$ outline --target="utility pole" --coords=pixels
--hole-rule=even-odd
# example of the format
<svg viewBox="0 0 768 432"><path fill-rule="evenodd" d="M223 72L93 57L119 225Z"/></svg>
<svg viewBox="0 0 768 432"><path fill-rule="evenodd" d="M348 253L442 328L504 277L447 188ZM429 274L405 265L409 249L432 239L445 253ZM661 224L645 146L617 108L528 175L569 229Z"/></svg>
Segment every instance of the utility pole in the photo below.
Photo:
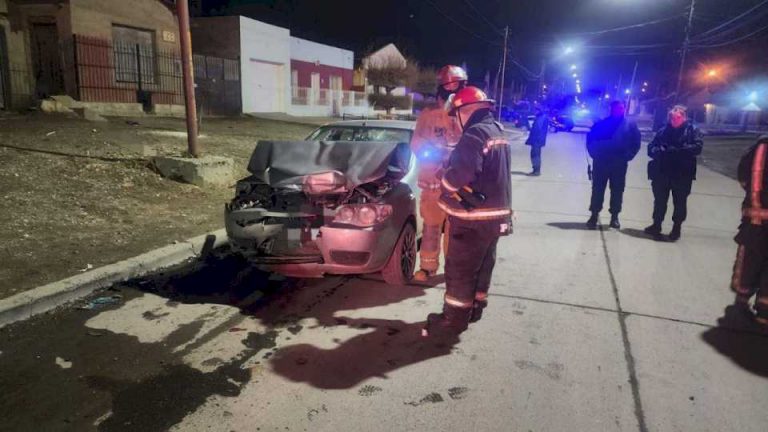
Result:
<svg viewBox="0 0 768 432"><path fill-rule="evenodd" d="M189 154L196 158L200 156L200 151L197 140L198 134L197 113L195 99L195 88L193 72L193 65L188 0L176 0L179 25L181 47L183 79L186 111L186 119L188 139L188 150Z"/></svg>
<svg viewBox="0 0 768 432"><path fill-rule="evenodd" d="M504 40L503 57L502 66L501 81L498 104L498 118L501 122L503 102L504 89L505 77L505 73L507 57L507 52L508 34L509 28L507 25L505 28Z"/></svg>
<svg viewBox="0 0 768 432"><path fill-rule="evenodd" d="M629 90L630 88L630 92L627 96L626 110L628 114L630 111L632 96L632 94L636 77L636 73L638 68L639 61L636 61L633 72L631 80Z"/></svg>
<svg viewBox="0 0 768 432"><path fill-rule="evenodd" d="M692 29L695 5L696 0L691 0L688 22L686 27L685 36L681 52L681 59L680 66L676 88L674 100L676 104L679 100L685 64L687 52L689 48L690 42L690 34Z"/></svg>

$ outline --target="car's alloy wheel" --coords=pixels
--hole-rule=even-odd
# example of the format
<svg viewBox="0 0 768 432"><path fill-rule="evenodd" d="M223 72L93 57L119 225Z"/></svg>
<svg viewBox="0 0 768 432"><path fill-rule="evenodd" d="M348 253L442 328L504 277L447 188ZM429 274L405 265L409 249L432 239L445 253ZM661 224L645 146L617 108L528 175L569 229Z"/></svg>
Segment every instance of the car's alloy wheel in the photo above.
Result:
<svg viewBox="0 0 768 432"><path fill-rule="evenodd" d="M412 279L416 264L416 232L414 226L409 222L403 229L399 237L392 254L382 272L382 275L386 283L393 285L403 285L409 283Z"/></svg>

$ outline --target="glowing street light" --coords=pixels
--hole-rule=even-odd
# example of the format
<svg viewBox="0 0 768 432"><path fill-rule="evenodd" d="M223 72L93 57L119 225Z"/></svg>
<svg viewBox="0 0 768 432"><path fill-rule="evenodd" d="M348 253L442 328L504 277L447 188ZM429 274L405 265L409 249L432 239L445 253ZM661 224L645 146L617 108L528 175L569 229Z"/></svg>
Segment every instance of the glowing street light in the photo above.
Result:
<svg viewBox="0 0 768 432"><path fill-rule="evenodd" d="M607 100L611 98L611 95L606 93L604 96L604 100L605 99Z"/></svg>
<svg viewBox="0 0 768 432"><path fill-rule="evenodd" d="M573 73L575 74L572 74L573 79L574 78L578 78L578 74L577 73Z"/></svg>
<svg viewBox="0 0 768 432"><path fill-rule="evenodd" d="M631 94L631 90L630 89L626 89L624 93L627 95Z"/></svg>
<svg viewBox="0 0 768 432"><path fill-rule="evenodd" d="M565 46L564 53L567 55L569 55L573 53L574 52L574 48L571 46L567 46L566 48Z"/></svg>
<svg viewBox="0 0 768 432"><path fill-rule="evenodd" d="M649 85L647 81L643 83L643 86L647 87Z"/></svg>
<svg viewBox="0 0 768 432"><path fill-rule="evenodd" d="M719 72L715 69L711 69L707 71L707 76L710 78L714 78L718 76Z"/></svg>
<svg viewBox="0 0 768 432"><path fill-rule="evenodd" d="M751 102L755 102L757 100L758 96L758 95L757 91L753 91L749 94L748 98Z"/></svg>
<svg viewBox="0 0 768 432"><path fill-rule="evenodd" d="M572 71L575 71L577 68L578 67L574 64L573 63L570 67L571 72Z"/></svg>

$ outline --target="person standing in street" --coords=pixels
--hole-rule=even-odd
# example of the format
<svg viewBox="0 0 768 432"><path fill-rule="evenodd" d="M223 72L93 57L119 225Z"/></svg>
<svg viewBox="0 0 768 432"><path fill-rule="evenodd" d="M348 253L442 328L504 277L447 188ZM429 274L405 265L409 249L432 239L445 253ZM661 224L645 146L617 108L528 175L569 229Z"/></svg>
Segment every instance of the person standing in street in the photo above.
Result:
<svg viewBox="0 0 768 432"><path fill-rule="evenodd" d="M610 116L596 123L591 129L587 136L587 149L594 162L592 185L592 194L590 208L591 216L587 223L588 229L596 229L600 212L603 207L605 191L609 183L611 191L610 206L609 210L611 215L610 228L620 229L619 215L622 210L623 200L628 164L639 152L641 145L641 134L636 124L625 118L626 107L623 101L613 101L610 107Z"/></svg>
<svg viewBox="0 0 768 432"><path fill-rule="evenodd" d="M492 110L494 103L477 87L466 87L456 93L451 102L451 111L463 133L449 160L448 165L442 178L442 193L439 206L447 213L449 220L449 246L446 258L446 291L442 313L428 315L424 336L459 334L468 328L468 324L479 320L486 305L496 256L496 249L499 238L511 232L511 177L510 168L511 150L502 125L494 121Z"/></svg>
<svg viewBox="0 0 768 432"><path fill-rule="evenodd" d="M419 214L423 221L422 241L420 251L420 268L414 276L414 281L425 282L436 274L439 267L440 246L444 223L446 219L445 214L438 204L440 193L440 174L442 167L459 139L461 133L453 118L448 115L446 104L451 95L467 85L467 73L458 66L447 65L439 70L437 76L437 101L435 106L425 109L418 118L411 144L411 149L418 159L418 186L421 190Z"/></svg>
<svg viewBox="0 0 768 432"><path fill-rule="evenodd" d="M768 331L768 177L766 173L766 161L768 157L768 135L761 137L758 141L741 159L738 169L738 179L746 193L742 206L742 222L735 240L739 246L733 272L732 288L736 295L735 307L750 316L766 331ZM755 296L755 314L750 308L749 301Z"/></svg>
<svg viewBox="0 0 768 432"><path fill-rule="evenodd" d="M532 172L528 175L533 176L541 176L541 165L542 161L541 157L542 149L545 146L549 127L549 121L548 117L540 105L536 105L535 112L535 119L529 133L530 134L525 144L531 147L530 155L532 166Z"/></svg>
<svg viewBox="0 0 768 432"><path fill-rule="evenodd" d="M666 215L670 192L673 199L674 210L672 218L673 222L673 227L669 235L669 240L676 241L681 238L681 227L687 216L687 200L692 188L692 184L696 177L697 163L696 157L702 152L703 142L700 131L688 120L685 106L676 105L669 113L669 120L666 126L659 130L653 140L648 146L648 156L652 159L648 165L648 176L651 182L654 199L653 224L644 229L646 233L658 239L661 235L663 222Z"/></svg>

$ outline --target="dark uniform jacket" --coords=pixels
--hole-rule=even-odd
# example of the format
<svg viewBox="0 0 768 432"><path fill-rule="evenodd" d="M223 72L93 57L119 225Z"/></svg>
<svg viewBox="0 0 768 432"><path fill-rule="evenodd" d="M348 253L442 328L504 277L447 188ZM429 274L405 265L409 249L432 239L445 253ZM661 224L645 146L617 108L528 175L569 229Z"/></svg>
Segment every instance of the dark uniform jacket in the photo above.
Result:
<svg viewBox="0 0 768 432"><path fill-rule="evenodd" d="M541 147L545 147L549 126L549 118L544 114L542 113L537 115L530 130L529 136L526 142L526 145Z"/></svg>
<svg viewBox="0 0 768 432"><path fill-rule="evenodd" d="M768 209L768 173L766 163L768 159L768 136L764 136L759 139L757 144L751 147L741 159L738 168L738 180L745 190L745 197L742 206L744 212L739 232L735 239L737 243L753 248L758 248L764 251L768 251L768 220L758 220L750 217L747 212L751 209ZM752 180L755 176L760 183L756 183ZM756 169L763 172L752 173ZM753 198L753 191L756 192Z"/></svg>
<svg viewBox="0 0 768 432"><path fill-rule="evenodd" d="M625 165L634 158L640 150L641 142L641 134L636 124L623 117L609 117L594 124L587 136L587 147L589 154L597 165Z"/></svg>
<svg viewBox="0 0 768 432"><path fill-rule="evenodd" d="M662 176L674 179L685 179L692 180L696 178L696 156L702 153L703 143L701 132L688 121L679 128L675 128L667 125L657 132L653 140L648 146L648 156L652 159L648 166L648 176L652 180Z"/></svg>
<svg viewBox="0 0 768 432"><path fill-rule="evenodd" d="M442 178L443 193L440 200L440 206L448 215L467 220L509 220L511 215L511 183L510 164L511 156L509 143L503 132L503 126L494 121L490 110L479 110L468 120L463 134L451 155L448 166ZM474 208L466 209L456 197L456 192L466 187L485 196L485 200Z"/></svg>

